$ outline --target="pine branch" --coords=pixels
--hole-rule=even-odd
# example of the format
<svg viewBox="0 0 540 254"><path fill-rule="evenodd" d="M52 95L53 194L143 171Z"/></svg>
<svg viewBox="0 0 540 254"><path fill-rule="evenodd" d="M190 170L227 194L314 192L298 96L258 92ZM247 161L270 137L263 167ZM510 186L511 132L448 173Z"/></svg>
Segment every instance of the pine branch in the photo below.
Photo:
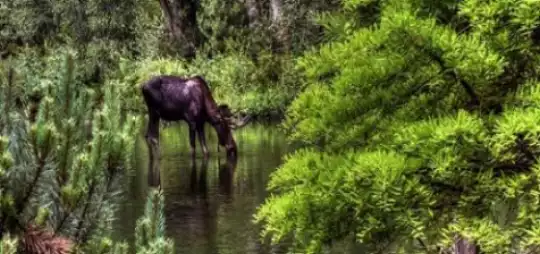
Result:
<svg viewBox="0 0 540 254"><path fill-rule="evenodd" d="M466 80L459 78L455 70L453 68L450 72L450 74L454 79L460 83L467 93L471 98L471 103L475 106L479 106L480 102L478 95L477 95L472 87ZM447 70L450 69L440 55L438 55L435 51L428 49L426 49L427 54L434 60L436 61L443 70Z"/></svg>
<svg viewBox="0 0 540 254"><path fill-rule="evenodd" d="M63 227L68 218L73 214L73 210L70 209L64 216L60 222L57 226L55 230L55 232L60 232L60 229L61 231ZM84 197L83 195L78 195L77 199L73 207L80 207L78 206L82 203L80 202L83 201Z"/></svg>
<svg viewBox="0 0 540 254"><path fill-rule="evenodd" d="M427 253L429 254L430 252L429 248L428 247L423 241L421 238L416 238L416 239L422 247L426 252Z"/></svg>
<svg viewBox="0 0 540 254"><path fill-rule="evenodd" d="M67 128L67 132L65 135L65 142L64 149L65 149L62 156L62 160L60 163L59 168L58 181L60 186L62 186L67 182L68 178L68 167L67 169L68 164L68 160L69 154L68 149L70 148L71 142L72 129L68 124L66 128Z"/></svg>
<svg viewBox="0 0 540 254"><path fill-rule="evenodd" d="M66 214L65 214L61 220L60 222L55 229L55 232L61 232L62 228L64 224L67 220L71 214L71 212L70 212Z"/></svg>
<svg viewBox="0 0 540 254"><path fill-rule="evenodd" d="M91 233L97 225L97 223L93 223L95 224L91 224L84 234L80 237L82 243L83 242L87 242L88 238L90 237ZM106 186L107 186L105 190L105 194L111 193L112 181L114 180L111 178L109 179L108 180ZM104 204L104 202L100 202L97 208L97 211L101 211L102 208ZM98 215L94 220L97 221L99 220L99 212Z"/></svg>
<svg viewBox="0 0 540 254"><path fill-rule="evenodd" d="M517 173L519 172L523 172L529 170L531 165L520 163L516 163L512 164L505 164L494 166L495 176L500 176L504 173L513 172Z"/></svg>
<svg viewBox="0 0 540 254"><path fill-rule="evenodd" d="M428 88L429 83L435 78L436 78L436 74L413 88L408 90L404 95L399 97L397 101L394 101L394 102L391 107L388 107L384 108L387 114L390 114L406 106L412 96L416 95ZM366 129L365 136L366 141L368 137L368 133L375 131L375 130L379 125L380 127L380 122L376 122L372 124ZM367 113L374 109L370 109Z"/></svg>
<svg viewBox="0 0 540 254"><path fill-rule="evenodd" d="M85 204L85 206L83 209L81 216L81 220L80 220L76 230L75 239L79 239L79 243L80 242L80 238L82 233L83 225L86 218L87 213L95 190L96 186L95 180L92 180Z"/></svg>
<svg viewBox="0 0 540 254"><path fill-rule="evenodd" d="M62 229L66 220L72 215L73 211L70 209L64 216L60 222L57 226L55 230L55 232L60 232ZM83 199L83 196L81 195L80 194L75 203L74 207L78 207L80 203Z"/></svg>
<svg viewBox="0 0 540 254"><path fill-rule="evenodd" d="M444 60L440 54L434 50L429 48L424 45L420 45L414 40L409 40L415 48L429 56L433 60L437 63L444 73L449 73L453 79L460 83L460 84L465 90L471 99L471 104L476 107L480 105L480 100L478 96L471 85L465 80L460 78L454 69L449 67ZM413 37L410 34L409 37Z"/></svg>
<svg viewBox="0 0 540 254"><path fill-rule="evenodd" d="M533 164L537 162L536 156L530 151L529 146L525 141L525 137L524 134L521 133L517 135L517 139L516 141L519 151L523 153L528 160Z"/></svg>
<svg viewBox="0 0 540 254"><path fill-rule="evenodd" d="M71 102L71 88L73 80L73 58L69 54L66 60L68 62L66 63L67 67L67 71L66 77L64 83L65 91L64 106L64 110L63 112L68 116L70 116Z"/></svg>
<svg viewBox="0 0 540 254"><path fill-rule="evenodd" d="M14 71L12 67L9 67L7 77L7 89L3 97L4 101L5 101L4 106L4 121L0 121L0 133L5 133L9 132L9 113L11 105L10 103L12 98L12 88L14 81ZM6 128L5 130L3 129Z"/></svg>
<svg viewBox="0 0 540 254"><path fill-rule="evenodd" d="M36 187L40 177L41 177L43 171L44 171L46 160L44 159L48 156L48 152L44 152L46 153L40 154L42 155L36 154L34 155L38 158L38 164L36 172L34 178L30 184L28 190L21 201L17 206L17 213L21 213L24 209L26 207L27 203L32 195L33 195L34 188ZM46 143L48 144L51 137L52 136L48 135ZM47 151L49 151L48 146L46 150ZM37 153L37 149L36 152Z"/></svg>

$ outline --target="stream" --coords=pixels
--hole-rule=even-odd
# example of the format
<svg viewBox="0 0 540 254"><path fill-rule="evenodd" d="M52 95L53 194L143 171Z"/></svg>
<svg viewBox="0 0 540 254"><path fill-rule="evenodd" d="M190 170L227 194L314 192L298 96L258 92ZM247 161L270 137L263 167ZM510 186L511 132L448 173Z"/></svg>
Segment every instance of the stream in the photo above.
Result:
<svg viewBox="0 0 540 254"><path fill-rule="evenodd" d="M239 154L236 165L227 164L224 149L217 153L217 141L214 129L209 126L205 129L210 156L208 160L203 160L197 139L197 159L191 160L187 126L181 122L161 130L161 145L160 178L165 197L166 234L174 240L176 253L204 254L217 253L284 253L286 248L272 247L260 242L260 229L252 222L257 206L263 202L267 195L266 187L270 174L282 163L283 155L293 150L287 146L284 134L275 125L251 124L234 132ZM148 184L148 150L143 135L139 135L137 143L137 151L135 155L136 167L126 188L125 201L121 207L115 229L116 236L127 241L133 246L136 219L143 214Z"/></svg>

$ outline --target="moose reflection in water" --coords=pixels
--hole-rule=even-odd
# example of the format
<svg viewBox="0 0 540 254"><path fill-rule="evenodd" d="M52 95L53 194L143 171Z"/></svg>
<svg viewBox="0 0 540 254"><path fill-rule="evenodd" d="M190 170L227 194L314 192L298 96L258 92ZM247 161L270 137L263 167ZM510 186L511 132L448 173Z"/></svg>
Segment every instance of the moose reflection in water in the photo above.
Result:
<svg viewBox="0 0 540 254"><path fill-rule="evenodd" d="M224 104L218 106L213 97L206 81L201 76L196 76L188 78L168 75L156 76L145 82L142 86L142 92L145 103L147 107L149 119L145 137L149 150L150 162L151 168L155 168L155 161L159 161L159 126L160 120L171 121L183 121L187 122L189 129L189 138L192 157L196 152L196 132L198 136L202 151L206 159L209 153L206 143L204 129L205 123L210 123L214 128L217 134L219 145L224 146L228 155L236 156L237 152L237 148L236 143L232 134L232 129L243 127L248 123L250 117L245 117L240 120L231 113L228 106Z"/></svg>
<svg viewBox="0 0 540 254"><path fill-rule="evenodd" d="M167 234L175 238L181 236L183 247L191 248L195 245L207 247L216 246L216 233L218 230L218 212L221 206L232 199L233 180L237 164L237 160L236 156L228 155L225 161L218 161L219 167L219 183L218 187L219 191L218 200L209 192L208 179L208 171L210 160L205 158L198 160L191 156L190 165L185 165L185 169L189 167L189 174L185 177L190 180L184 186L188 188L181 188L174 190L168 189L165 199L170 201L166 203L164 214L165 213L167 228ZM148 185L161 188L160 175L159 170L149 168L148 177ZM182 170L183 166L177 169Z"/></svg>
<svg viewBox="0 0 540 254"><path fill-rule="evenodd" d="M233 184L232 181L235 171L237 163L237 160L235 156L228 156L228 157L225 163L219 165L219 186L220 192L226 196L226 197L230 197L232 193L233 188Z"/></svg>
<svg viewBox="0 0 540 254"><path fill-rule="evenodd" d="M228 155L225 162L221 163L218 159L219 167L219 188L221 193L228 197L232 194L232 181L235 171L237 163L237 157L233 155ZM197 179L197 172L196 159L192 155L191 160L191 169L190 180L191 194L201 194L206 197L207 181L207 172L209 159L205 158L201 159L200 174L199 179ZM161 180L159 168L149 168L148 170L148 185L152 187L161 187Z"/></svg>

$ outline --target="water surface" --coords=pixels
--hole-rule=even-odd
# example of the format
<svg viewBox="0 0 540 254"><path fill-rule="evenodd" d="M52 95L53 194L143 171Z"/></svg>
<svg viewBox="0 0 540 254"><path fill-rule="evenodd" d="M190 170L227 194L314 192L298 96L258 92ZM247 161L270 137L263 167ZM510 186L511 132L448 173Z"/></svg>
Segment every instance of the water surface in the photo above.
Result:
<svg viewBox="0 0 540 254"><path fill-rule="evenodd" d="M239 154L236 165L227 164L223 149L217 154L217 142L214 130L208 126L206 130L207 144L211 153L208 161L201 158L198 140L197 145L198 156L194 161L189 154L189 140L186 125L181 123L162 130L161 145L160 177L165 196L165 211L167 235L174 240L176 253L202 254L211 253L276 253L283 252L260 243L260 229L251 222L257 206L263 202L267 195L266 186L270 175L282 162L283 155L291 150L286 144L284 136L277 127L270 125L252 124L235 131L234 135L239 149ZM117 233L132 243L136 219L142 215L148 186L148 151L142 135L140 135L137 146L136 162L137 167L128 187L127 199L120 211Z"/></svg>

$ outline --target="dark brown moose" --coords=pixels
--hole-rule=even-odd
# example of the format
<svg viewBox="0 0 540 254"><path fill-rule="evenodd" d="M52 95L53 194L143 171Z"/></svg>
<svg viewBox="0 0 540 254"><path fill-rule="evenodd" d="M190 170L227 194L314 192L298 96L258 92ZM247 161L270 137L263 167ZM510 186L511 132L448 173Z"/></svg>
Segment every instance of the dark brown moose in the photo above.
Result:
<svg viewBox="0 0 540 254"><path fill-rule="evenodd" d="M194 156L196 152L195 135L197 132L204 157L208 157L208 149L206 145L204 130L204 124L209 122L215 129L218 137L219 145L224 146L228 155L236 156L237 152L237 147L231 130L245 126L249 122L249 117L245 117L241 120L230 111L228 106L224 104L218 106L213 97L206 81L200 76L184 77L169 75L159 75L151 78L142 85L142 92L148 111L149 116L147 130L145 137L149 148L151 166L155 158L159 158L159 126L160 120L171 121L178 121L182 120L186 121L189 127L189 132L191 151L191 155Z"/></svg>

